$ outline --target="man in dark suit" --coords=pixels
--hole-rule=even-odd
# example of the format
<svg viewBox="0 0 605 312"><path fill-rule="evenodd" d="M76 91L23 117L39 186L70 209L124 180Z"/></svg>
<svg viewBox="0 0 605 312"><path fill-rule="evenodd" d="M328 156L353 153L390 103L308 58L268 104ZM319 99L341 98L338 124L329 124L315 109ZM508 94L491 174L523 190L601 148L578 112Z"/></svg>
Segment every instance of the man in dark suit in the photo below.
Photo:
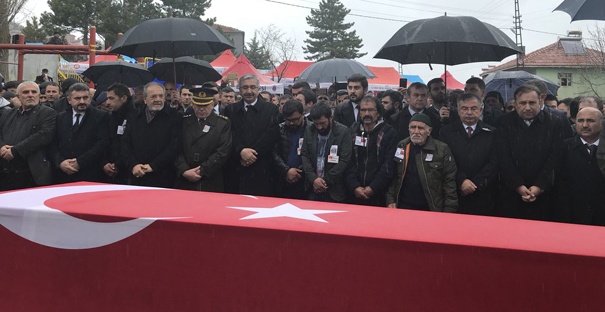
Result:
<svg viewBox="0 0 605 312"><path fill-rule="evenodd" d="M485 94L485 82L481 78L477 77L471 77L466 81L464 89L465 93L470 93L475 95L483 101ZM481 116L481 120L486 124L495 127L498 125L502 112L493 108L493 107L487 105L483 107L483 111ZM459 119L459 117L457 116L454 118Z"/></svg>
<svg viewBox="0 0 605 312"><path fill-rule="evenodd" d="M347 87L349 100L340 104L335 108L333 117L335 121L348 127L350 127L358 120L359 112L359 105L361 100L366 94L368 90L368 82L366 77L360 74L354 74L347 79Z"/></svg>
<svg viewBox="0 0 605 312"><path fill-rule="evenodd" d="M225 190L230 193L254 195L269 196L273 193L272 149L275 143L279 138L279 112L277 106L264 101L258 97L260 87L258 78L253 75L245 75L240 78L238 86L242 96L242 100L225 107L225 115L231 120L233 140L233 148L231 156L226 168L226 185Z"/></svg>
<svg viewBox="0 0 605 312"><path fill-rule="evenodd" d="M201 191L218 192L224 192L224 185L223 166L227 161L231 152L232 136L228 119L215 113L213 107L216 90L207 88L190 89L192 95L192 103L194 114L185 116L183 121L182 136L182 154L177 158L176 165L178 178L175 188Z"/></svg>
<svg viewBox="0 0 605 312"><path fill-rule="evenodd" d="M126 160L129 184L170 188L174 186L176 175L174 163L181 150L180 136L182 131L181 121L182 117L165 102L165 91L163 86L152 81L144 87L144 96L145 106L128 118L121 149L122 157Z"/></svg>
<svg viewBox="0 0 605 312"><path fill-rule="evenodd" d="M412 116L421 113L426 114L430 119L432 124L435 125L431 133L431 137L437 139L440 128L440 120L437 114L427 109L428 90L427 86L419 82L414 82L407 88L406 97L408 104L403 107L401 111L391 116L389 123L397 132L396 140L394 141L398 142L410 136L409 131L409 123Z"/></svg>
<svg viewBox="0 0 605 312"><path fill-rule="evenodd" d="M104 176L101 161L110 142L109 131L109 117L108 113L90 106L91 102L89 87L82 83L74 83L67 91L67 97L70 107L57 115L55 142L52 146L51 158L55 167L55 182L62 183L81 181L87 181L102 182Z"/></svg>
<svg viewBox="0 0 605 312"><path fill-rule="evenodd" d="M548 91L546 83L544 81L537 79L532 79L524 84L535 86L540 92L540 106L542 111L552 117L557 118L561 120L563 125L562 134L563 139L572 138L574 135L572 127L568 117L566 113L555 108L549 107L544 104Z"/></svg>
<svg viewBox="0 0 605 312"><path fill-rule="evenodd" d="M457 111L461 119L441 128L440 139L450 147L457 167L456 182L458 189L459 212L468 214L485 215L492 215L494 211L498 177L498 171L495 140L495 129L480 120L483 104L477 96L466 92L458 98Z"/></svg>
<svg viewBox="0 0 605 312"><path fill-rule="evenodd" d="M23 106L7 111L0 119L0 191L52 184L52 171L47 156L47 147L52 142L55 132L56 113L53 109L39 104L39 87L35 82L27 81L20 84L17 88L17 95Z"/></svg>
<svg viewBox="0 0 605 312"><path fill-rule="evenodd" d="M128 175L126 165L126 161L121 152L122 139L127 126L127 118L136 110L128 87L122 84L115 83L108 88L106 101L110 111L110 122L109 127L111 142L102 163L106 181L110 183L126 184Z"/></svg>
<svg viewBox="0 0 605 312"><path fill-rule="evenodd" d="M313 200L333 202L344 202L346 199L346 192L344 180L344 176L350 162L352 150L352 144L351 133L349 128L337 122L333 121L332 112L328 104L321 102L312 107L310 117L313 122L305 131L301 153L303 168L309 188L308 199Z"/></svg>
<svg viewBox="0 0 605 312"><path fill-rule="evenodd" d="M600 143L599 136L602 130L603 115L600 110L590 107L580 109L576 118L576 125L577 135L572 138L566 140L561 165L561 171L557 181L560 197L559 203L555 220L559 221L593 225L605 226L605 178L601 173L597 164L596 151Z"/></svg>
<svg viewBox="0 0 605 312"><path fill-rule="evenodd" d="M540 109L540 92L535 86L523 85L514 92L515 105L515 111L507 113L500 118L500 125L497 131L497 151L501 177L503 183L502 204L503 214L510 217L540 220L546 220L550 217L552 204L551 200L554 174L560 163L560 153L563 142L562 133L562 123L560 119L551 117Z"/></svg>

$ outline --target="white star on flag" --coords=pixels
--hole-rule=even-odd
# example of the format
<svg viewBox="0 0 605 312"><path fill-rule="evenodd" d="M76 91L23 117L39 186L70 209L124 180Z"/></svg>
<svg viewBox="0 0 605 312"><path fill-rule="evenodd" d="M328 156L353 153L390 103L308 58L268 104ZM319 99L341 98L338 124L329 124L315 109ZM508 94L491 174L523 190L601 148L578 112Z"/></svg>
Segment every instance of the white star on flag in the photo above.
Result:
<svg viewBox="0 0 605 312"><path fill-rule="evenodd" d="M329 210L322 210L302 209L290 203L286 203L272 208L241 207L226 207L229 208L250 211L257 213L241 218L240 220L253 219L269 218L282 217L286 217L320 222L329 223L315 214L339 213L347 211Z"/></svg>

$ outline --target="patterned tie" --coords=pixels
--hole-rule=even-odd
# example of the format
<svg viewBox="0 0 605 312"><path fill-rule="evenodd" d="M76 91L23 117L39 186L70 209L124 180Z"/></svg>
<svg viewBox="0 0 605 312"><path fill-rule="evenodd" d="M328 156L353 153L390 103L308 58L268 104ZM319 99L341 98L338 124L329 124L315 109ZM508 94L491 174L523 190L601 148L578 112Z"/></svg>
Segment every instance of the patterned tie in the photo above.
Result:
<svg viewBox="0 0 605 312"><path fill-rule="evenodd" d="M467 129L468 137L471 138L473 130L472 127L469 126L465 129Z"/></svg>

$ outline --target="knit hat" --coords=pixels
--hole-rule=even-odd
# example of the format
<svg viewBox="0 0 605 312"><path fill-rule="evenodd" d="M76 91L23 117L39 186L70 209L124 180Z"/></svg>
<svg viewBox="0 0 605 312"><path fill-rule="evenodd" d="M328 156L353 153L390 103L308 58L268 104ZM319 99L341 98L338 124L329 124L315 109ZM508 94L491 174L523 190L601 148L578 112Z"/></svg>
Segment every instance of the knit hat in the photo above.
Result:
<svg viewBox="0 0 605 312"><path fill-rule="evenodd" d="M416 121L422 122L424 123L430 127L432 127L431 121L428 115L427 115L423 113L420 113L413 115L409 122Z"/></svg>

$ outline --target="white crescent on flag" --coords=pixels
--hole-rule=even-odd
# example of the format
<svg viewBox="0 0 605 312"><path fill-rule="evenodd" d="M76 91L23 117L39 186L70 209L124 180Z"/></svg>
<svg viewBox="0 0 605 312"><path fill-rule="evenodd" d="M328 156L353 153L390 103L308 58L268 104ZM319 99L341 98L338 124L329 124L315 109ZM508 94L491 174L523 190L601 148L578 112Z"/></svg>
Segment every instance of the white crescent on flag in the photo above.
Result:
<svg viewBox="0 0 605 312"><path fill-rule="evenodd" d="M49 247L65 249L86 249L99 247L111 244L133 235L150 225L156 220L166 218L139 218L132 220L120 222L94 222L76 218L56 209L51 208L45 205L45 201L60 196L94 192L141 190L152 190L156 188L119 185L90 185L88 186L70 186L23 190L0 194L0 224L12 232L30 241Z"/></svg>

